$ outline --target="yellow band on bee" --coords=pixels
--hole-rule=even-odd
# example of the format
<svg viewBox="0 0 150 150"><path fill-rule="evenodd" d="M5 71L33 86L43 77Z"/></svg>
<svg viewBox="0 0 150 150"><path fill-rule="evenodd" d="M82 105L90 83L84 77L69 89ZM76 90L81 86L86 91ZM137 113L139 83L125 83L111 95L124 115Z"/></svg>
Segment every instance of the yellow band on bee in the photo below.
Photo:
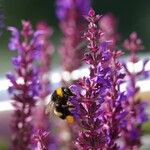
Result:
<svg viewBox="0 0 150 150"><path fill-rule="evenodd" d="M58 96L63 97L63 93L62 88L58 88L57 90L56 88L56 92Z"/></svg>
<svg viewBox="0 0 150 150"><path fill-rule="evenodd" d="M68 115L66 118L67 122L70 124L74 123L74 117L72 115Z"/></svg>

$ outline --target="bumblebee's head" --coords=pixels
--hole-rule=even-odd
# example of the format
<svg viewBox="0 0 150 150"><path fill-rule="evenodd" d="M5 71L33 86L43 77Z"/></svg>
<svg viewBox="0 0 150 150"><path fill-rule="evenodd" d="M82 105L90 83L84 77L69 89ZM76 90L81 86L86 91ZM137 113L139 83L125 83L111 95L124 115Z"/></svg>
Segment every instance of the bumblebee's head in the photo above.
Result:
<svg viewBox="0 0 150 150"><path fill-rule="evenodd" d="M74 96L74 95L68 87L61 87L56 89L56 94L60 97L69 99L67 98L70 96ZM55 97L55 96L54 95L54 97Z"/></svg>
<svg viewBox="0 0 150 150"><path fill-rule="evenodd" d="M63 92L65 96L74 96L74 95L68 87L62 87Z"/></svg>

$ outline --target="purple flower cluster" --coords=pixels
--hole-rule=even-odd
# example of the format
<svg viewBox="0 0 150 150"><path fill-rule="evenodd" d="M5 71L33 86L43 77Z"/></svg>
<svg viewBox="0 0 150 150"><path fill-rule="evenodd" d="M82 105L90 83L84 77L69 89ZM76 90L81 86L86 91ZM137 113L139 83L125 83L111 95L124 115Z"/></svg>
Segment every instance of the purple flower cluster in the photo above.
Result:
<svg viewBox="0 0 150 150"><path fill-rule="evenodd" d="M38 132L40 129L40 133L44 132L43 133L43 134L47 132L48 133L50 129L49 116L45 114L45 101L46 95L47 97L50 92L50 84L48 76L49 70L50 72L51 63L51 59L53 52L54 49L52 44L49 42L49 38L50 38L53 32L52 28L48 26L48 24L44 22L39 22L37 25L37 30L39 30L43 32L43 34L39 37L39 41L41 46L39 61L39 70L38 68L39 74L39 82L40 86L38 95L39 97L39 105L41 106L37 106L35 110L33 115L34 117L34 128L35 132ZM48 148L50 144L50 135L47 135L45 138L46 141L44 145L45 149L49 149ZM40 140L39 142L41 142Z"/></svg>
<svg viewBox="0 0 150 150"><path fill-rule="evenodd" d="M90 8L91 1L89 0L84 1L78 0L57 0L56 5L57 6L56 9L57 15L60 20L60 25L61 31L62 31L64 36L61 42L61 46L60 49L59 49L62 62L63 69L70 72L74 70L79 68L81 65L81 60L83 56L83 52L81 49L84 45L83 40L81 37L81 35L84 29L85 23L85 21L83 17L83 14L87 14Z"/></svg>
<svg viewBox="0 0 150 150"><path fill-rule="evenodd" d="M35 142L37 146L36 149L37 150L48 150L48 148L44 145L48 145L49 142L46 140L49 138L47 138L49 135L49 133L41 130L38 130L37 133L34 134L32 138L34 144Z"/></svg>
<svg viewBox="0 0 150 150"><path fill-rule="evenodd" d="M12 36L10 40L9 45L10 50L17 50L18 54L17 56L12 58L12 63L14 67L14 73L11 73L7 74L7 77L10 81L12 85L9 87L9 91L12 96L13 103L12 103L15 109L14 111L13 118L11 125L13 133L12 134L12 147L10 147L14 150L21 150L19 149L26 150L31 149L31 136L33 127L32 126L32 108L35 106L37 95L38 97L39 87L38 70L34 65L35 58L37 57L37 52L40 51L39 38L42 33L41 31L37 30L38 31L33 31L31 23L28 21L22 21L22 28L21 33L17 28L13 27L8 27L8 30L12 32Z"/></svg>
<svg viewBox="0 0 150 150"><path fill-rule="evenodd" d="M77 84L71 86L72 91L74 92L76 96L73 96L69 101L76 107L72 111L75 117L81 128L77 141L75 143L78 149L106 150L114 150L118 148L116 140L118 139L120 135L123 122L124 121L120 119L126 115L126 114L122 107L122 103L126 100L124 93L120 93L120 85L125 75L122 73L120 71L122 67L117 58L123 54L119 51L114 51L109 48L109 42L100 42L100 38L102 34L100 29L99 29L97 24L99 21L101 16L95 14L94 10L90 10L89 14L86 18L89 23L88 30L84 35L88 42L87 46L89 50L89 53L85 53L84 60L89 66L90 72L89 76L79 80Z"/></svg>
<svg viewBox="0 0 150 150"><path fill-rule="evenodd" d="M123 135L124 145L123 149L127 150L130 149L139 149L141 145L142 125L142 124L148 120L148 118L147 114L145 110L147 105L146 102L142 101L138 95L140 91L140 88L137 86L136 85L137 80L139 79L146 74L147 74L148 71L145 70L145 65L150 61L146 59L145 61L144 59L143 65L140 71L136 72L131 72L128 68L126 64L124 64L125 71L127 75L128 80L127 81L127 100L125 104L125 108L128 112L127 118L127 122L125 127L123 131ZM129 38L130 39L125 40L124 44L125 48L129 50L131 53L130 58L131 63L132 61L133 67L139 60L139 59L137 55L138 50L143 49L143 46L141 41L137 36L136 32L132 32Z"/></svg>

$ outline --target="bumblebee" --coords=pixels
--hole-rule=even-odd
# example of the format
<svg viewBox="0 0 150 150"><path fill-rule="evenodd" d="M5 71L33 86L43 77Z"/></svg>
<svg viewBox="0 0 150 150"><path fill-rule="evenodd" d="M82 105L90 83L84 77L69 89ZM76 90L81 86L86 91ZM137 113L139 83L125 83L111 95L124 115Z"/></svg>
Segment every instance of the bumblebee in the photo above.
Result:
<svg viewBox="0 0 150 150"><path fill-rule="evenodd" d="M66 119L69 124L70 122L70 124L74 122L74 118L70 110L73 106L70 105L68 101L68 100L70 96L74 96L74 95L68 87L62 87L58 88L53 92L51 96L51 100L49 104L48 105L48 112L50 107L51 102L53 103L54 109L54 114L62 119Z"/></svg>

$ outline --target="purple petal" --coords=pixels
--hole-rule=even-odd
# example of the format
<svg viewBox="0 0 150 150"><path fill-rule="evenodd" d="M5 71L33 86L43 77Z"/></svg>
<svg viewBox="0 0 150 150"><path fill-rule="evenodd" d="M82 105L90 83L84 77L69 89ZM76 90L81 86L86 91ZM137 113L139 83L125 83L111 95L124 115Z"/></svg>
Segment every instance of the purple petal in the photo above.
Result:
<svg viewBox="0 0 150 150"><path fill-rule="evenodd" d="M17 56L19 57L13 57L12 60L13 66L14 64L17 68L20 64L21 62L21 56Z"/></svg>

